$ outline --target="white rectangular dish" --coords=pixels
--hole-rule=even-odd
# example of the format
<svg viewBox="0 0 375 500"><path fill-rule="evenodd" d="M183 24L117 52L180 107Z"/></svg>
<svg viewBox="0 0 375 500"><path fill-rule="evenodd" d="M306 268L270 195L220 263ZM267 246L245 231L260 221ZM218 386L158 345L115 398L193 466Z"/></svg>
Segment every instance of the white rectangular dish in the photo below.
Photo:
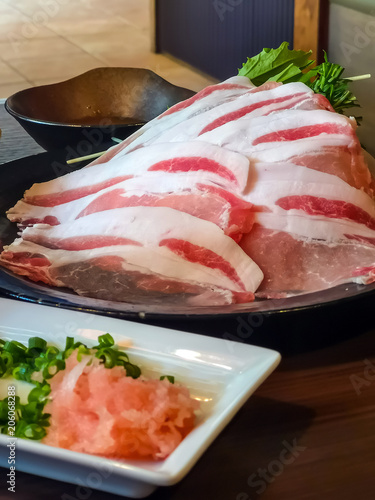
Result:
<svg viewBox="0 0 375 500"><path fill-rule="evenodd" d="M187 385L193 397L201 401L201 409L198 414L196 427L167 459L159 462L119 461L47 446L39 442L18 439L16 443L16 470L21 471L133 498L142 498L150 494L159 486L169 486L181 480L249 397L276 367L280 360L280 355L275 351L219 339L73 311L25 303L7 299L0 299L0 337L9 340L16 340L27 344L28 337L39 336L62 348L68 335L89 345L93 345L99 335L109 332L117 342L129 341L130 347L126 349L132 361L140 365L145 376L164 374L174 375L177 381ZM0 466L8 468L7 453L1 453ZM9 438L1 434L0 447L5 449Z"/></svg>

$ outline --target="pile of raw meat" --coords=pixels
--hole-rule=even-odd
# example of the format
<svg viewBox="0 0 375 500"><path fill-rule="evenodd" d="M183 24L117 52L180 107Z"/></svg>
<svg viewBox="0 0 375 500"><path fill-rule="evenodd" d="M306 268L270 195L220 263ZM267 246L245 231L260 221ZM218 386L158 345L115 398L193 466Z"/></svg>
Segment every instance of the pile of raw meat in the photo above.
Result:
<svg viewBox="0 0 375 500"><path fill-rule="evenodd" d="M246 77L238 76L203 90L191 98L172 107L87 167L46 183L34 184L8 213L8 217L23 229L22 236L1 252L0 263L15 273L55 286L71 288L81 295L109 300L131 302L149 301L209 305L251 302L255 297L279 297L323 289L347 282L369 283L375 280L375 204L373 196L374 181L366 164L355 131L355 121L335 112L324 96L315 93L302 83L280 84L272 81L255 88Z"/></svg>

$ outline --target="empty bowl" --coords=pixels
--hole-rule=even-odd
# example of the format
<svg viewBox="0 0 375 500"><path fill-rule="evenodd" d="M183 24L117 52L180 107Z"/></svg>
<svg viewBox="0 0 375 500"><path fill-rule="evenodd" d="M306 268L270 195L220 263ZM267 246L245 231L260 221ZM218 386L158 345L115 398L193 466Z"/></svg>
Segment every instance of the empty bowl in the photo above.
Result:
<svg viewBox="0 0 375 500"><path fill-rule="evenodd" d="M18 92L7 99L5 105L6 110L13 116L36 142L46 150L73 148L79 156L97 150L110 141L112 136L124 139L146 123L176 103L194 95L193 91L171 84L150 70L139 68L122 68L97 68L78 76L60 83L35 87Z"/></svg>

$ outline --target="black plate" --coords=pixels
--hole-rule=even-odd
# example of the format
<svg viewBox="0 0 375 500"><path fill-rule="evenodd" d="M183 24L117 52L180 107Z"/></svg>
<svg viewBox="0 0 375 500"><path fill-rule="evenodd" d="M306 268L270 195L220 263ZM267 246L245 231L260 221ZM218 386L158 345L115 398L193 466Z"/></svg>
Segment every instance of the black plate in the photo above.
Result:
<svg viewBox="0 0 375 500"><path fill-rule="evenodd" d="M372 309L375 297L375 283L367 286L352 284L341 285L324 291L275 300L257 300L250 304L236 304L224 307L207 307L175 306L164 304L139 304L117 303L81 297L66 289L61 289L31 282L4 269L0 269L0 291L4 296L43 304L139 321L200 333L277 348L285 353L295 349L297 345L304 348L327 343L355 334L372 325ZM35 182L46 181L83 166L82 164L72 168L65 163L65 152L48 152L28 157L5 164L0 167L0 244L5 245L11 243L16 236L17 228L6 219L5 212L21 198L25 190ZM288 334L280 333L280 330L288 329Z"/></svg>

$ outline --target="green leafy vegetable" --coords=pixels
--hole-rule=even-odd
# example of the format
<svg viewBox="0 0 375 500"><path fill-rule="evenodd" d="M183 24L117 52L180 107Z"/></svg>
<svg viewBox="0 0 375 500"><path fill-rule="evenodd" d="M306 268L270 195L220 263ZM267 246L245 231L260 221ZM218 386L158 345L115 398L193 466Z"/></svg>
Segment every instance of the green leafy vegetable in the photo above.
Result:
<svg viewBox="0 0 375 500"><path fill-rule="evenodd" d="M342 113L344 109L355 106L360 106L356 98L348 88L349 80L341 77L344 70L342 66L328 62L326 53L324 62L314 68L309 68L315 61L310 59L312 52L306 52L299 50L289 50L287 42L283 42L279 48L275 49L266 48L259 54L253 58L249 58L239 71L239 75L246 76L257 86L261 85L268 81L275 81L285 83L301 81L311 88L314 92L322 94L328 99L335 111Z"/></svg>
<svg viewBox="0 0 375 500"><path fill-rule="evenodd" d="M283 42L278 49L263 48L263 51L256 56L247 59L247 61L239 71L239 75L246 76L252 81L254 85L259 86L267 81L276 81L288 83L295 80L302 75L302 70L308 67L315 62L309 59L313 51L307 52L300 50L289 50L289 46L288 42Z"/></svg>

